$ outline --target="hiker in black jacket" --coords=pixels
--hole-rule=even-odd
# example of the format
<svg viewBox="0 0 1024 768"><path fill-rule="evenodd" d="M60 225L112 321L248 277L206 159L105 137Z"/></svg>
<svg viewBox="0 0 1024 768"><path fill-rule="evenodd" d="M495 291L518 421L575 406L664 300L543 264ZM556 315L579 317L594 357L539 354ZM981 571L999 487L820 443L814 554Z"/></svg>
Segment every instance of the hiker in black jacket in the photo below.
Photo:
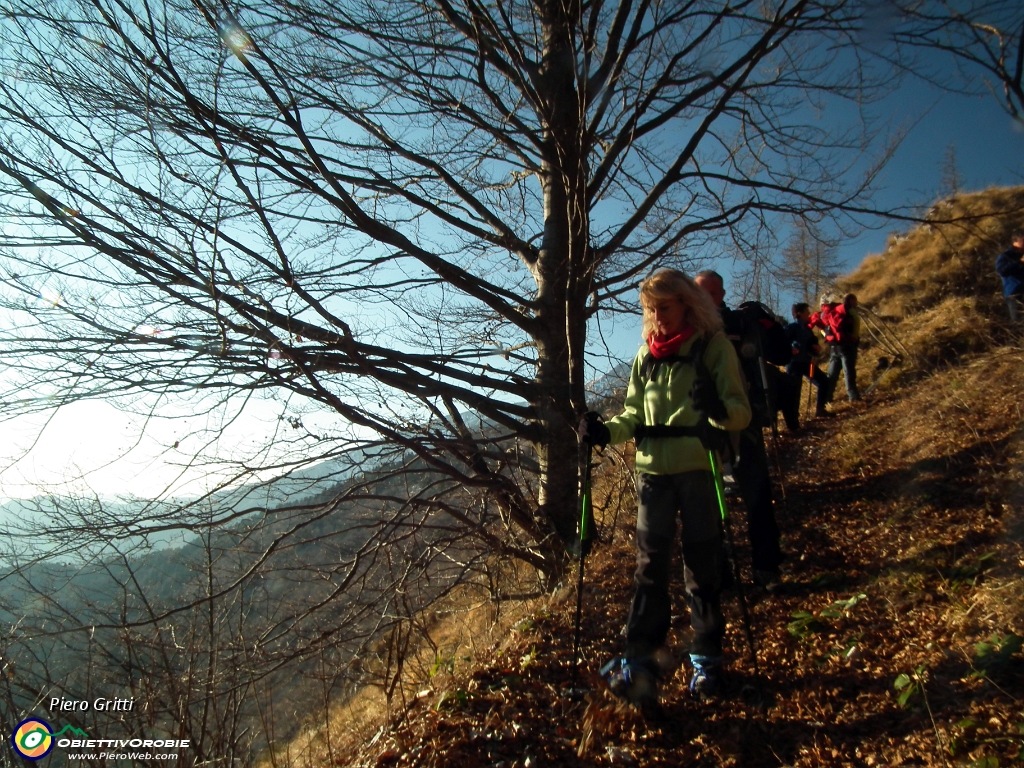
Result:
<svg viewBox="0 0 1024 768"><path fill-rule="evenodd" d="M748 515L748 528L752 551L754 581L771 593L780 587L779 566L784 558L780 548L780 532L775 518L767 452L762 430L774 422L775 407L772 389L772 375L784 375L768 363L785 364L790 354L783 329L760 305L752 303L744 304L738 309L731 309L724 302L725 291L722 277L716 272L708 270L697 274L696 281L709 294L721 313L727 334L736 349L748 387L748 396L753 414L749 427L732 435L736 458L733 469Z"/></svg>
<svg viewBox="0 0 1024 768"><path fill-rule="evenodd" d="M802 379L806 376L817 389L815 417L826 418L832 415L827 411L827 403L831 401L832 391L831 383L824 371L817 367L815 358L820 352L820 345L818 337L810 327L811 315L808 303L801 302L792 305L792 315L795 320L786 327L786 337L790 343L792 356L786 366L786 372L797 381L802 390ZM799 389L796 397L800 399Z"/></svg>

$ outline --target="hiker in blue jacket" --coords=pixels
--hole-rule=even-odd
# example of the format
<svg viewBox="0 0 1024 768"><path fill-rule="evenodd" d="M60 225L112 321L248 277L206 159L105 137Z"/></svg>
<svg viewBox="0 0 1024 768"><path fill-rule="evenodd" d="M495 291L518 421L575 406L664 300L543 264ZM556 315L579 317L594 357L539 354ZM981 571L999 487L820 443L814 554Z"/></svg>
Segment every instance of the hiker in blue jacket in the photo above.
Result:
<svg viewBox="0 0 1024 768"><path fill-rule="evenodd" d="M1024 298L1024 231L1013 234L1011 247L998 256L995 265L996 271L1002 279L1004 296L1008 309L1011 321L1016 323L1020 321L1021 303Z"/></svg>

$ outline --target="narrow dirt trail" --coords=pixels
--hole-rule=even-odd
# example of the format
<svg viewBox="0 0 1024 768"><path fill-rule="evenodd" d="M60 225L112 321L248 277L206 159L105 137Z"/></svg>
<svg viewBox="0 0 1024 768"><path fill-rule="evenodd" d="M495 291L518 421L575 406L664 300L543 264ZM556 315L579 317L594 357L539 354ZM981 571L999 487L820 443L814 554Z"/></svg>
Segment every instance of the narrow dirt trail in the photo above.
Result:
<svg viewBox="0 0 1024 768"><path fill-rule="evenodd" d="M810 422L797 437L782 435L779 446L786 477L786 501L777 505L786 553L784 590L775 596L749 586L745 593L757 646L758 675L751 660L735 591L726 598L729 694L711 702L696 702L687 694L685 667L662 686L665 720L650 723L606 693L596 670L621 649L620 632L630 600L633 556L628 519L587 561L580 685L592 690L585 700L570 698L575 591L567 588L491 650L493 655L450 681L452 695L434 709L435 696L411 707L404 720L356 761L360 765L530 766L637 765L775 766L1024 765L1024 665L1018 645L1024 632L1024 548L1020 545L1019 468L1014 468L1019 411L1012 386L987 397L985 409L961 408L973 379L963 375L947 397L941 376L915 394L882 397L863 410L841 405L836 419ZM739 563L749 584L749 555L742 509L732 504ZM687 617L679 600L671 640L677 649L686 648ZM943 429L960 417L968 427ZM1019 355L1005 364L1019 368Z"/></svg>

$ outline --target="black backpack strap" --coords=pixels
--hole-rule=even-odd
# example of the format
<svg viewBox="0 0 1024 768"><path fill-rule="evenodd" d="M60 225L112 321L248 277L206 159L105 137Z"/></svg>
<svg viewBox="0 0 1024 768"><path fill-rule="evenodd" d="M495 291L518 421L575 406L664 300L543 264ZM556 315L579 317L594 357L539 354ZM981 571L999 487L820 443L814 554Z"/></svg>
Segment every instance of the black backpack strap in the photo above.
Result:
<svg viewBox="0 0 1024 768"><path fill-rule="evenodd" d="M711 378L711 374L704 360L704 355L710 342L709 338L702 336L693 342L688 355L676 355L659 359L649 352L641 362L640 373L645 384L652 379L660 365L668 365L672 367L679 364L692 365L695 369L698 378ZM657 439L662 438L697 437L706 448L710 445L716 445L718 441L713 433L725 433L711 426L705 418L699 424L691 426L653 425L638 425L635 430L634 438L637 443L649 438Z"/></svg>
<svg viewBox="0 0 1024 768"><path fill-rule="evenodd" d="M635 438L638 442L648 438L698 437L703 441L705 429L703 422L697 425L689 426L655 425L641 425L635 428Z"/></svg>
<svg viewBox="0 0 1024 768"><path fill-rule="evenodd" d="M646 385L653 377L659 366L664 365L671 367L681 364L689 364L697 368L698 376L707 371L706 366L703 361L704 353L710 341L702 335L692 343L689 354L683 355L675 355L664 358L656 358L649 351L641 363L640 374Z"/></svg>

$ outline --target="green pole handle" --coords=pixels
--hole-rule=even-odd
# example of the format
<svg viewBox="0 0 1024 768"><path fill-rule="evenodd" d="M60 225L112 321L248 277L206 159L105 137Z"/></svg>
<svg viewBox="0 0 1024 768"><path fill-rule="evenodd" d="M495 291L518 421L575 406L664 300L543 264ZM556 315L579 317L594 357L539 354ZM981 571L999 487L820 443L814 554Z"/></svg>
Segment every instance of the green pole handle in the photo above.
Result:
<svg viewBox="0 0 1024 768"><path fill-rule="evenodd" d="M717 498L722 521L727 522L729 518L728 506L725 497L724 482L721 469L717 455L713 449L709 447L707 451L714 479Z"/></svg>

